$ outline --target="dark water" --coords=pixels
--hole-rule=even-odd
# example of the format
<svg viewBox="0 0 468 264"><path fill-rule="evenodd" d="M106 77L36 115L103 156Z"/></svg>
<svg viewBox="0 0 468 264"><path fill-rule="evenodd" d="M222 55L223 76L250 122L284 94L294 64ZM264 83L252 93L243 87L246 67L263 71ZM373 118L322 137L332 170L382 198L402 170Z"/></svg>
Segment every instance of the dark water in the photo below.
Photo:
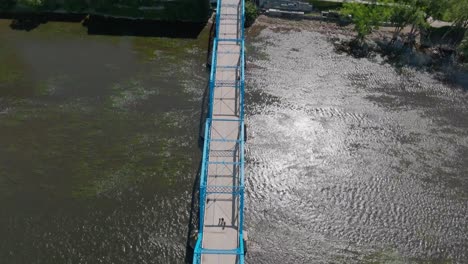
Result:
<svg viewBox="0 0 468 264"><path fill-rule="evenodd" d="M250 232L249 263L468 263L468 94L459 88L446 86L426 73L407 68L397 70L382 60L357 59L335 53L326 36L308 31L275 32L267 28L251 39L249 66L248 75L249 107L248 176L247 225Z"/></svg>
<svg viewBox="0 0 468 264"><path fill-rule="evenodd" d="M246 228L249 232L249 263L468 263L468 105L466 92L443 84L429 74L406 68L396 70L381 60L355 59L335 53L324 35L307 31L275 32L267 28L258 35L249 37L248 78L248 119ZM208 30L204 30L196 40L89 35L80 24L48 22L29 32L10 30L8 20L0 21L0 181L0 263L184 263L192 190L200 158L197 142L203 93L207 83L207 73L204 67Z"/></svg>
<svg viewBox="0 0 468 264"><path fill-rule="evenodd" d="M97 36L88 35L85 28L78 23L47 23L30 32L11 30L7 20L0 21L0 263L182 263L184 258L192 189L200 158L197 143L202 96L207 82L207 73L203 64L206 56L207 30L203 31L197 39L181 39Z"/></svg>

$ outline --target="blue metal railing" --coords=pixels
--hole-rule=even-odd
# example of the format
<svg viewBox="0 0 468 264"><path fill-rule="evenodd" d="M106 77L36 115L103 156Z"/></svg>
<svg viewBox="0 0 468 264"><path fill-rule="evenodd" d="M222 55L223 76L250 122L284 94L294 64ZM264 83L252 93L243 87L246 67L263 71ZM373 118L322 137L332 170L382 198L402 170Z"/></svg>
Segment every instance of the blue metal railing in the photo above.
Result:
<svg viewBox="0 0 468 264"><path fill-rule="evenodd" d="M216 72L217 56L217 49L218 51L217 44L218 44L217 37L215 37L214 40L213 45L213 49L212 60L210 77L209 86L209 99L208 114L208 118L212 118L213 106L214 95L215 81Z"/></svg>
<svg viewBox="0 0 468 264"><path fill-rule="evenodd" d="M211 124L211 120L212 119L208 118L205 123L204 144L202 158L202 164L200 178L200 189L199 193L200 205L200 216L204 215L205 207L203 202L201 201L205 201L206 191L207 171L207 167L209 148L210 134L209 132ZM199 234L202 234L202 232L204 224L204 217L200 217L199 226Z"/></svg>
<svg viewBox="0 0 468 264"><path fill-rule="evenodd" d="M221 4L222 0L217 0L216 17L215 24L216 22L216 27L215 38L218 38L219 36L219 32L220 20L221 14L220 10L221 8Z"/></svg>
<svg viewBox="0 0 468 264"><path fill-rule="evenodd" d="M219 39L219 30L221 18L221 4L222 0L217 0L216 17L215 21L216 25L216 31L213 43L211 69L209 85L209 103L207 119L205 124L204 141L200 179L200 192L199 196L200 202L200 211L198 236L194 251L193 264L201 264L201 258L202 254L225 254L238 256L238 264L244 264L244 244L243 225L244 215L243 211L244 205L244 145L245 141L244 106L245 80L245 33L244 29L245 21L245 0L240 0L240 17L238 23L240 26L240 39ZM213 193L231 193L239 197L239 221L238 248L230 250L225 250L207 249L202 247L204 222L205 206L206 196ZM218 50L218 44L222 41L234 41L240 44L240 55L239 66L234 66L240 70L240 94L239 99L240 116L239 120L227 119L213 119L214 91L216 83L216 79ZM239 146L239 162L233 162L229 164L239 166L239 181L237 186L207 186L208 169L208 165L214 162L209 162L210 142L215 142L218 141L228 141L236 142ZM221 121L239 122L240 135L238 140L216 139L211 138L211 130L212 122Z"/></svg>
<svg viewBox="0 0 468 264"><path fill-rule="evenodd" d="M213 43L212 56L211 71L210 76L209 97L208 118L212 118L214 94L215 82L216 72L217 60L218 42L220 19L221 14L220 13L221 4L221 0L217 0L216 16L215 21L215 37Z"/></svg>

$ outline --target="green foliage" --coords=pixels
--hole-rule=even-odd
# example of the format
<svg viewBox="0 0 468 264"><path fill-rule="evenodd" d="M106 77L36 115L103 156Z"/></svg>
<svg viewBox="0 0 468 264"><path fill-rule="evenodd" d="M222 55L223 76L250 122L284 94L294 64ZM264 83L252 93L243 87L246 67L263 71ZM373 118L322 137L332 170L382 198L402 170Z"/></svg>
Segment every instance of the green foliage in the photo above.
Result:
<svg viewBox="0 0 468 264"><path fill-rule="evenodd" d="M410 26L410 31L407 37L407 43L414 45L416 37L422 29L430 27L427 21L429 17L436 19L441 18L446 11L454 2L460 0L396 0L378 1L374 0L368 5L353 3L345 3L341 13L352 15L355 24L355 28L358 34L358 39L363 39L374 30L378 28L381 24L388 21L395 27L393 40L397 39L404 28ZM468 0L461 0L467 2Z"/></svg>
<svg viewBox="0 0 468 264"><path fill-rule="evenodd" d="M16 0L1 0L0 3L0 10L8 10L15 6L16 4Z"/></svg>
<svg viewBox="0 0 468 264"><path fill-rule="evenodd" d="M392 5L391 17L390 20L395 27L405 27L409 25L413 25L415 27L427 27L426 16L426 12L427 6L423 4L423 2L416 0L404 0L399 3Z"/></svg>
<svg viewBox="0 0 468 264"><path fill-rule="evenodd" d="M68 0L63 3L65 9L70 12L76 12L83 11L89 8L89 6L86 1L78 0Z"/></svg>
<svg viewBox="0 0 468 264"><path fill-rule="evenodd" d="M166 1L144 0L0 0L0 11L19 12L52 12L65 9L67 12L76 13L92 14L121 17L138 18L152 19L166 21L206 22L210 12L209 1L203 0L180 0Z"/></svg>
<svg viewBox="0 0 468 264"><path fill-rule="evenodd" d="M450 4L450 0L420 0L425 4L425 8L424 10L427 14L427 16L429 16L433 18L433 19L442 20L445 12L448 10Z"/></svg>
<svg viewBox="0 0 468 264"><path fill-rule="evenodd" d="M373 0L369 4L353 3L355 2L344 3L341 13L345 15L350 15L355 25L355 29L357 33L357 39L362 40L368 35L378 28L381 24L389 19L391 15L391 9L386 5L387 1L383 1Z"/></svg>
<svg viewBox="0 0 468 264"><path fill-rule="evenodd" d="M43 3L44 5L44 0L19 0L19 3L25 5L25 6L29 6L34 8L38 8L42 7Z"/></svg>
<svg viewBox="0 0 468 264"><path fill-rule="evenodd" d="M467 29L468 27L468 0L449 0L449 7L447 11L446 16L450 21L454 22L455 26L458 27Z"/></svg>
<svg viewBox="0 0 468 264"><path fill-rule="evenodd" d="M411 9L416 9L424 12L426 17L431 17L440 20L443 16L447 9L451 0L395 0L395 7L400 6L405 6Z"/></svg>
<svg viewBox="0 0 468 264"><path fill-rule="evenodd" d="M252 25L257 17L258 17L258 10L256 6L253 2L249 1L246 1L245 4L245 27L248 27Z"/></svg>
<svg viewBox="0 0 468 264"><path fill-rule="evenodd" d="M391 10L391 14L390 21L395 28L392 43L396 40L398 36L405 27L411 26L411 30L407 36L406 43L413 47L416 43L416 36L420 31L420 30L428 27L429 25L427 22L429 5L432 0L401 0L396 2L390 6Z"/></svg>

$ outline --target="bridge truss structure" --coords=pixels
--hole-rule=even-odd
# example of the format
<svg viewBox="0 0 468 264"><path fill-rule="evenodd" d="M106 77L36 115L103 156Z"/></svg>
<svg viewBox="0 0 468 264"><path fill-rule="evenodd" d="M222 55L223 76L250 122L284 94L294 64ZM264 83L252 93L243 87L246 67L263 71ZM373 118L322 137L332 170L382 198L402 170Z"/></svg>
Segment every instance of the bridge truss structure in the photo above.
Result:
<svg viewBox="0 0 468 264"><path fill-rule="evenodd" d="M245 136L244 108L245 72L245 38L244 34L245 12L245 0L217 0L217 4L215 24L215 36L213 42L209 88L209 106L204 131L204 140L199 191L199 225L197 241L194 250L193 264L243 264L245 251L243 223L244 219L244 150Z"/></svg>

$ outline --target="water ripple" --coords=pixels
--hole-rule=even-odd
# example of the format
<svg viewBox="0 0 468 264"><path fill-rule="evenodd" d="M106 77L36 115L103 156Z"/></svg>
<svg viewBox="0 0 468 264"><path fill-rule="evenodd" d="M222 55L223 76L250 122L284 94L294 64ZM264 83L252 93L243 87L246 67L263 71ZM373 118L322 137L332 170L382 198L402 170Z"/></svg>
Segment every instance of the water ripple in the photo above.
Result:
<svg viewBox="0 0 468 264"><path fill-rule="evenodd" d="M454 263L468 263L468 231L466 224L468 209L467 160L462 153L466 154L468 130L461 129L468 124L466 95L444 85L428 74L409 69L396 70L386 63L352 58L335 53L324 35L312 32L274 32L266 28L254 42L247 82L248 103L247 182L247 224L251 237L249 263L364 263L369 260L409 263L416 261L450 260ZM266 46L265 39L276 44ZM466 115L452 115L458 111Z"/></svg>

